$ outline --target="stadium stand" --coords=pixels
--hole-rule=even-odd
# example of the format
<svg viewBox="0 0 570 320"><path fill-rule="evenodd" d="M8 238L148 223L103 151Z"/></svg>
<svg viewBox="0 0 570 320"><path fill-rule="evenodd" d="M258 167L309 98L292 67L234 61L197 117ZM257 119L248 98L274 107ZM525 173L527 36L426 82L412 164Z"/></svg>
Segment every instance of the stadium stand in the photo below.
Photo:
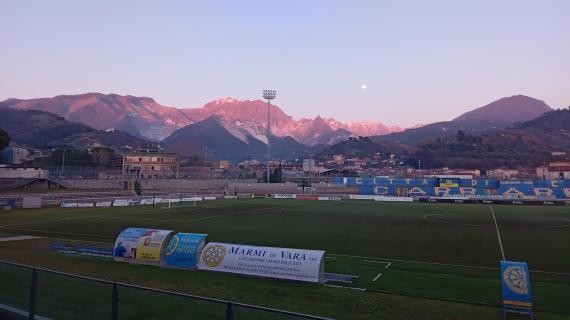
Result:
<svg viewBox="0 0 570 320"><path fill-rule="evenodd" d="M446 197L493 198L516 199L570 199L570 180L516 180L478 179L469 179L448 177L442 178L389 178L383 177L367 178L345 177L335 177L332 184L340 184L359 188L359 193L363 195L401 196L422 197Z"/></svg>

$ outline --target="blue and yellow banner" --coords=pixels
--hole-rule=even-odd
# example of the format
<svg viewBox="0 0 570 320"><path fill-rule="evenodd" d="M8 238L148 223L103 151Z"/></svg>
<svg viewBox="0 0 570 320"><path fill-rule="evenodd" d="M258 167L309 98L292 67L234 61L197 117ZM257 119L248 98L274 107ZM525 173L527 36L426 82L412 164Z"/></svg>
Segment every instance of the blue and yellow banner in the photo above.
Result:
<svg viewBox="0 0 570 320"><path fill-rule="evenodd" d="M527 263L523 262L501 261L500 265L501 267L501 276L503 299L503 305L524 308L532 308L532 294L531 289L530 276Z"/></svg>

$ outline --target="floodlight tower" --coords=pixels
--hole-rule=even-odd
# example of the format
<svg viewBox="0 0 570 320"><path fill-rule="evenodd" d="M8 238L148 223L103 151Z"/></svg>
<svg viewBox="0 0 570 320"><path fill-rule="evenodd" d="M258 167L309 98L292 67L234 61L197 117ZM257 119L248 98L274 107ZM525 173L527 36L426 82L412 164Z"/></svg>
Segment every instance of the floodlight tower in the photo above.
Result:
<svg viewBox="0 0 570 320"><path fill-rule="evenodd" d="M267 130L266 134L267 138L267 182L269 185L270 181L270 137L271 133L270 124L270 102L271 100L276 98L276 91L274 90L263 90L263 98L267 100L268 109L267 110Z"/></svg>

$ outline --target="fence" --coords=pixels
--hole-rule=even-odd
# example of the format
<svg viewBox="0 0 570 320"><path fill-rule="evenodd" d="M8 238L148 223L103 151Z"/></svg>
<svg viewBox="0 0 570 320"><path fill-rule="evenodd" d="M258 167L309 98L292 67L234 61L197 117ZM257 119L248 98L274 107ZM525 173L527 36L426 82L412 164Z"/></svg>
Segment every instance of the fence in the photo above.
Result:
<svg viewBox="0 0 570 320"><path fill-rule="evenodd" d="M327 318L287 311L175 292L110 281L9 262L0 260L0 317L11 319L94 319L110 318L114 320L125 319L222 319L230 320L259 319L275 320L298 319L332 320Z"/></svg>

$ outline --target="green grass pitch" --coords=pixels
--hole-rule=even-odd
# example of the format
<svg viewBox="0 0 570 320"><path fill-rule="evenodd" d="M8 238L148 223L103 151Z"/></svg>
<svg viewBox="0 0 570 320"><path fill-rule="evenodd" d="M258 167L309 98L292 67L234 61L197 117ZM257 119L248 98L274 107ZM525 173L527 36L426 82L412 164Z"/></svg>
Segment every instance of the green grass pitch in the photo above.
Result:
<svg viewBox="0 0 570 320"><path fill-rule="evenodd" d="M257 199L200 202L197 206L173 207L167 210L150 206L110 208L14 210L0 214L0 233L35 235L46 237L40 239L0 243L0 258L114 280L314 314L343 319L499 319L501 294L498 267L500 256L498 242L489 207L482 205L404 203L383 203L364 201L344 201L340 202ZM127 227L149 227L208 234L208 241L327 250L325 272L349 274L359 277L350 287L356 289L327 287L275 280L246 278L234 275L166 269L54 254L49 249L50 242L96 242L103 246L111 246L118 232ZM494 206L507 259L529 262L536 314L542 319L570 319L570 209L565 207L525 206ZM71 311L63 312L63 307L46 300L45 311L58 310L60 318L77 316ZM19 275L14 274L11 281L0 282L0 292L14 287ZM135 318L146 309L125 306L122 310ZM2 293L0 298L17 305L26 301ZM78 299L74 294L58 300ZM3 266L4 273L17 272ZM162 299L165 309L171 303ZM81 306L87 302L78 301L76 305ZM142 302L149 297L138 297ZM59 282L45 280L54 285Z"/></svg>

